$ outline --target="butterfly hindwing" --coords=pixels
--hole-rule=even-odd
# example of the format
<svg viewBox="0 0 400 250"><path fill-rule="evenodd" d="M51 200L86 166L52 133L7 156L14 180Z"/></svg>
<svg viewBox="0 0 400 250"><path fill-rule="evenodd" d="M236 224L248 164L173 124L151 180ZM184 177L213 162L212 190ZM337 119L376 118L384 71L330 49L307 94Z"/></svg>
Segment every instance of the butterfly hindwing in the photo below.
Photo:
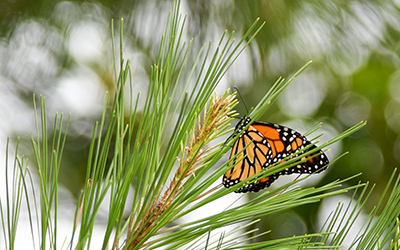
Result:
<svg viewBox="0 0 400 250"><path fill-rule="evenodd" d="M284 126L267 122L257 122L252 123L235 142L232 148L230 168L224 176L223 181L224 186L228 188L241 182L264 169L269 167L274 163L278 162L290 155L294 154L305 147L310 146L301 153L317 148L297 131ZM318 151L310 155L303 157L301 162L297 165L263 178L255 182L250 183L236 190L237 193L243 192L256 192L271 185L280 175L285 175L295 173L306 173L311 174L316 172L329 163L328 159L322 151ZM236 126L233 136L237 136L251 121L249 117L244 117Z"/></svg>

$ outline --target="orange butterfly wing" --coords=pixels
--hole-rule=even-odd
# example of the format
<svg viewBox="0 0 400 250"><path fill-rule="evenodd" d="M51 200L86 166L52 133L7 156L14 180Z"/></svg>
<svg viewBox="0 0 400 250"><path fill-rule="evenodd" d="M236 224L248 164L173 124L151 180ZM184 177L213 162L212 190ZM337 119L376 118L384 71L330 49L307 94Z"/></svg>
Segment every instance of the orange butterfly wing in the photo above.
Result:
<svg viewBox="0 0 400 250"><path fill-rule="evenodd" d="M254 174L259 173L262 169L271 164L272 160L272 152L269 143L262 143L266 141L263 136L251 126L250 126L246 132L240 137L235 142L232 149L230 158L233 158L230 165L230 170L223 176L223 183L227 188L243 181ZM248 192L252 191L256 192L265 187L268 187L275 179L275 175L263 178L256 182L251 183L243 187L236 190L235 192Z"/></svg>
<svg viewBox="0 0 400 250"><path fill-rule="evenodd" d="M276 124L265 122L253 122L249 127L235 142L233 146L230 158L233 158L230 164L230 169L223 177L223 183L226 188L233 186L266 168L272 164L280 161L284 158L311 144L304 136L294 130L287 127ZM322 150L302 158L302 162L295 166L248 184L243 187L236 190L237 193L244 192L256 192L264 188L268 187L281 175L296 173L314 173L329 163L328 159ZM245 117L238 123L232 136L236 136L242 130L251 122L250 117ZM316 148L314 144L304 151L305 152Z"/></svg>
<svg viewBox="0 0 400 250"><path fill-rule="evenodd" d="M281 125L265 122L255 122L251 125L261 132L271 146L273 157L273 163L281 160L289 155L293 154L302 149L308 146L308 148L301 153L305 153L316 148L317 147L298 132L290 128ZM303 157L298 165L292 167L277 173L279 175L283 175L295 173L306 173L310 174L322 171L320 170L330 163L327 157L321 150L314 153Z"/></svg>

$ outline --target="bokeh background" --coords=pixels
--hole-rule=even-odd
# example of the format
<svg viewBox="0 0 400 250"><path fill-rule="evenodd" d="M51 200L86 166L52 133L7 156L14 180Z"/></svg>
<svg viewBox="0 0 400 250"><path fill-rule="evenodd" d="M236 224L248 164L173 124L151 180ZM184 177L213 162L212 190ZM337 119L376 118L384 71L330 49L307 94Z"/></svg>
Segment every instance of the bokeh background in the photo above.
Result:
<svg viewBox="0 0 400 250"><path fill-rule="evenodd" d="M286 125L304 133L323 121L322 128L314 136L321 132L326 133L319 139L322 143L362 120L368 120L367 125L359 132L331 146L327 154L331 160L346 151L350 153L335 162L324 173L310 179L304 185L320 185L362 172L361 176L348 182L352 186L360 180L378 184L366 207L366 212L376 204L389 177L400 162L400 67L399 49L400 29L400 0L350 1L337 0L329 1L306 0L302 1L277 0L239 1L182 0L181 10L187 17L184 39L194 38L193 60L200 47L211 40L216 44L224 30L235 30L238 39L259 16L266 25L229 71L217 89L220 93L234 86L238 87L248 108L255 106L279 76L289 77L311 59L313 62L294 82L261 119ZM155 62L158 46L172 2L151 0L133 1L124 0L72 1L44 0L2 0L0 6L0 143L5 145L7 135L15 142L17 135L22 137L21 151L26 155L30 155L29 131L35 131L32 98L33 94L46 96L49 118L57 112L71 113L71 122L59 181L74 198L78 196L85 178L86 159L94 122L100 119L105 91L113 91L114 86L110 23L112 18L116 20L115 31L119 32L119 19L124 17L124 57L132 60L134 90L144 92L150 77L150 65ZM265 230L274 230L266 236L273 238L318 231L321 223L319 218L334 208L336 202L325 202L285 212L272 218L266 216L257 226ZM246 114L246 106L239 104L238 113ZM344 203L349 197L338 197ZM1 152L3 162L5 150Z"/></svg>

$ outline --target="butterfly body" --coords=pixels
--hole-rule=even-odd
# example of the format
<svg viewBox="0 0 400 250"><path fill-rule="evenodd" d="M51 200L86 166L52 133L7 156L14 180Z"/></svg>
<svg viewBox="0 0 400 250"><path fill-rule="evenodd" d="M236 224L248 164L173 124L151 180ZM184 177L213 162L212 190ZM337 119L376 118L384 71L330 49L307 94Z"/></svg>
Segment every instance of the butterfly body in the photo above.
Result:
<svg viewBox="0 0 400 250"><path fill-rule="evenodd" d="M307 147L307 149L298 154L304 153L316 148L316 147L297 131L287 127L273 123L257 121L252 122L249 117L245 117L236 125L233 137L237 136L241 131L245 130L235 142L233 146L230 158L234 158L231 162L230 168L223 177L223 183L226 188L233 186L243 181L249 177L278 162L291 155L295 157L297 152ZM330 162L322 150L307 156L302 157L301 161L296 165L274 174L264 177L257 181L248 184L243 187L236 190L237 193L253 192L257 192L264 188L268 187L281 175L286 175L296 173L302 174L304 173L311 174L321 170L325 166ZM251 122L247 129L245 127Z"/></svg>

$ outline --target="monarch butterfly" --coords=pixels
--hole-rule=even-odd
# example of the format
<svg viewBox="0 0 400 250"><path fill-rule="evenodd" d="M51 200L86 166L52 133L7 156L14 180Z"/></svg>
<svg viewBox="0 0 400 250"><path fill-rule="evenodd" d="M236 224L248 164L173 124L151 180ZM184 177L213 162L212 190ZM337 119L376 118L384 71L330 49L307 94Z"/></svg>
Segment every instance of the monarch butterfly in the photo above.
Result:
<svg viewBox="0 0 400 250"><path fill-rule="evenodd" d="M230 158L234 158L231 162L231 168L223 175L223 185L227 188L233 186L268 167L272 164L280 161L286 157L308 146L310 146L301 153L305 153L317 147L298 132L290 128L280 125L272 123L259 121L253 121L248 117L243 117L236 126L234 131L233 137L240 133L250 122L251 124L234 143L231 153ZM268 187L281 175L287 175L295 173L306 173L311 174L316 172L325 166L330 162L327 157L322 151L318 151L302 158L299 164L274 174L262 178L236 190L235 193L257 192L264 188Z"/></svg>

